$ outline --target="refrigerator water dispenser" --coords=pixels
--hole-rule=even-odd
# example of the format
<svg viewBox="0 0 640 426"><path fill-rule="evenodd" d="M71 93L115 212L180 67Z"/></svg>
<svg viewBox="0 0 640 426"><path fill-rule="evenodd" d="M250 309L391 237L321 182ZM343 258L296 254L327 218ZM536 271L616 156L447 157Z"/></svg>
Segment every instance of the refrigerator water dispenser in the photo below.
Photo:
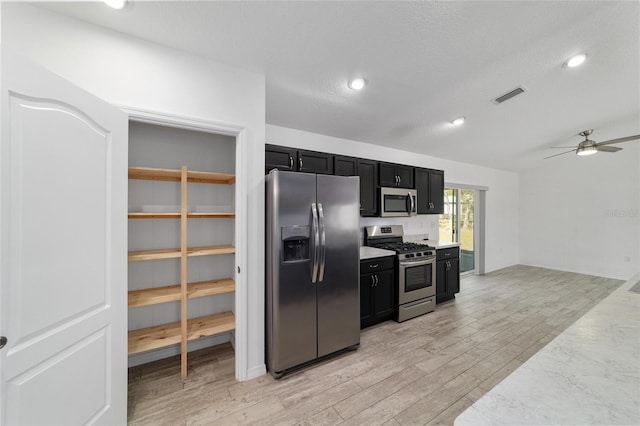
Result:
<svg viewBox="0 0 640 426"><path fill-rule="evenodd" d="M296 262L309 260L310 226L287 226L282 228L282 241L283 251L282 262Z"/></svg>

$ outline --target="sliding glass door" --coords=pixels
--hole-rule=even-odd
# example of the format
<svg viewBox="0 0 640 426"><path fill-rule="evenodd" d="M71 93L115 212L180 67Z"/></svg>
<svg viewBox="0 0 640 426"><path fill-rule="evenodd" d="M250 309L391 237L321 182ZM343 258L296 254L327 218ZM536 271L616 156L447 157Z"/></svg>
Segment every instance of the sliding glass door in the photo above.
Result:
<svg viewBox="0 0 640 426"><path fill-rule="evenodd" d="M460 263L460 269L461 273L474 271L475 267L474 261L475 255L474 222L474 209L477 191L469 189L445 188L444 197L445 201L444 214L440 214L439 227L439 240L444 241L461 242Z"/></svg>

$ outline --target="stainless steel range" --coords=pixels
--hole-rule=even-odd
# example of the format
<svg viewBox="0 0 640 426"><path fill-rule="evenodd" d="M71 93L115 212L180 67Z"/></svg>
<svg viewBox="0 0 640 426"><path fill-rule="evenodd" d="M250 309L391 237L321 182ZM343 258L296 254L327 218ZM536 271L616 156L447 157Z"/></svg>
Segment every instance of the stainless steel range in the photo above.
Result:
<svg viewBox="0 0 640 426"><path fill-rule="evenodd" d="M431 312L435 309L436 263L436 248L427 245L403 241L403 225L391 225L389 226L371 226L365 227L365 245L394 251L397 253L396 260L396 274L398 278L398 288L396 321L400 322Z"/></svg>

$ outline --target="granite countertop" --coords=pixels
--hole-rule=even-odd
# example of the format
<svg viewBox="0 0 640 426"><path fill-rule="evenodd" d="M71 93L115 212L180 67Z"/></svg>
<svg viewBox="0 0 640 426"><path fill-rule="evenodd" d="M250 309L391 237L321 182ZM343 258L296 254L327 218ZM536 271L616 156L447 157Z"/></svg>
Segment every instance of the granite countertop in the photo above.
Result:
<svg viewBox="0 0 640 426"><path fill-rule="evenodd" d="M461 244L457 242L452 242L441 240L425 239L429 236L425 234L418 234L414 235L404 235L404 242L412 242L424 244L427 244L438 249L442 249L446 248L457 247Z"/></svg>
<svg viewBox="0 0 640 426"><path fill-rule="evenodd" d="M372 259L373 258L391 256L395 256L396 253L394 251L381 249L367 246L360 246L360 260Z"/></svg>
<svg viewBox="0 0 640 426"><path fill-rule="evenodd" d="M640 424L640 293L629 290L638 284L639 274L621 286L456 418L455 425L589 424Z"/></svg>

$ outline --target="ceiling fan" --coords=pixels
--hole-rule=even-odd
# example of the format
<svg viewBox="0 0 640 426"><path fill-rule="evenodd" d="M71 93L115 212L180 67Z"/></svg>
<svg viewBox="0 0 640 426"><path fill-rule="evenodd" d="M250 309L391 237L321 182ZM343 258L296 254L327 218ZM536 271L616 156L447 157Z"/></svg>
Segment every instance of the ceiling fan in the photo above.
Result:
<svg viewBox="0 0 640 426"><path fill-rule="evenodd" d="M578 133L586 139L574 147L562 146L564 147L550 147L553 148L572 148L572 150L546 157L543 159L547 159L572 152L576 152L577 155L590 155L599 152L616 152L623 149L619 147L609 146L609 145L640 139L640 135L628 136L597 143L589 138L593 131L593 129L589 129Z"/></svg>

